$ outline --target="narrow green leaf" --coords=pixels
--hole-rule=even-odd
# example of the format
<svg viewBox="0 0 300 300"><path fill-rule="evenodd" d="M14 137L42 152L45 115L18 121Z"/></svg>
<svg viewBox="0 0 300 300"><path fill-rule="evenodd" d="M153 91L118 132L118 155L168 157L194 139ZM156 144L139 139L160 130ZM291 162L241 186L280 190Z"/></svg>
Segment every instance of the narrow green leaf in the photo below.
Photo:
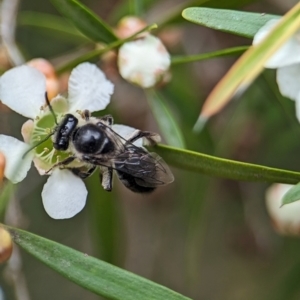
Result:
<svg viewBox="0 0 300 300"><path fill-rule="evenodd" d="M167 104L160 94L152 89L147 91L147 98L153 114L165 140L166 140L168 144L181 148L185 148L185 144L184 140L183 135L179 127L170 110L167 106Z"/></svg>
<svg viewBox="0 0 300 300"><path fill-rule="evenodd" d="M75 283L97 294L105 297L109 299L120 300L134 300L138 299L149 300L187 300L188 298L173 291L165 287L109 264L68 247L47 239L19 229L7 227L10 232L15 243L48 266Z"/></svg>
<svg viewBox="0 0 300 300"><path fill-rule="evenodd" d="M180 16L181 13L184 8L194 6L216 7L217 8L233 8L240 7L246 4L256 1L257 0L225 0L227 1L221 0L190 0L188 1L182 1L175 4L167 10L163 10L156 12L155 16L155 20L159 25L159 29L163 26L173 22L183 20Z"/></svg>
<svg viewBox="0 0 300 300"><path fill-rule="evenodd" d="M221 57L236 55L240 54L246 51L249 47L250 46L239 46L241 47L237 47L229 48L217 51L206 53L194 55L178 56L172 56L171 61L172 65L201 61L202 60L210 59L214 58Z"/></svg>
<svg viewBox="0 0 300 300"><path fill-rule="evenodd" d="M227 1L221 0L211 0L207 3L206 7L219 8L223 8L230 9L228 8L234 9L240 7L242 7L248 4L255 2L257 2L257 0L225 0Z"/></svg>
<svg viewBox="0 0 300 300"><path fill-rule="evenodd" d="M282 200L282 206L288 204L295 202L300 200L300 183L298 183L298 184L291 188L284 196Z"/></svg>
<svg viewBox="0 0 300 300"><path fill-rule="evenodd" d="M216 9L200 7L190 7L183 10L182 15L185 19L191 22L208 27L214 29L250 38L253 38L257 31L271 19L279 18L281 16L274 15L255 13L239 11L231 10L220 9Z"/></svg>
<svg viewBox="0 0 300 300"><path fill-rule="evenodd" d="M101 19L89 9L78 1L76 0L50 0L53 4L61 14L68 18L82 33L94 41L98 42L111 43L117 41L117 38L113 32L112 28Z"/></svg>
<svg viewBox="0 0 300 300"><path fill-rule="evenodd" d="M31 26L39 28L53 31L57 34L70 37L70 38L85 42L90 41L73 26L66 20L61 17L49 14L34 12L27 11L19 14L18 19L19 24L25 26Z"/></svg>
<svg viewBox="0 0 300 300"><path fill-rule="evenodd" d="M300 172L296 172L279 169L274 168L231 160L221 158L200 153L176 148L160 144L153 148L166 162L178 168L197 172L212 176L222 177L235 180L246 181L274 182L292 184L297 184L300 180Z"/></svg>

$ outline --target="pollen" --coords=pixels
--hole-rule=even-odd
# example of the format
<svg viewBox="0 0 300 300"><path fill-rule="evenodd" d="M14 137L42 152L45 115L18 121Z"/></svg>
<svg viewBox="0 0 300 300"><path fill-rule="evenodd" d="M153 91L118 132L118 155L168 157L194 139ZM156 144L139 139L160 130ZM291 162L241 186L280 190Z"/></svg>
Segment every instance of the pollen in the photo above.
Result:
<svg viewBox="0 0 300 300"><path fill-rule="evenodd" d="M49 134L52 132L52 129L50 128L46 128L45 131L48 135Z"/></svg>

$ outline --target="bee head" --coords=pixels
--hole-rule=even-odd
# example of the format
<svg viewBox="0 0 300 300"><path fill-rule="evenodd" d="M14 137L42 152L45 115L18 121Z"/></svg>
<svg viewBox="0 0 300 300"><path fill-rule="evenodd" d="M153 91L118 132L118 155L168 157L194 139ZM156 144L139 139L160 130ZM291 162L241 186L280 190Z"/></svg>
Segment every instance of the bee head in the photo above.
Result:
<svg viewBox="0 0 300 300"><path fill-rule="evenodd" d="M53 140L53 147L57 150L64 151L68 149L71 136L75 129L78 123L78 120L74 115L70 114L66 114L62 121L57 126L55 130L55 134Z"/></svg>

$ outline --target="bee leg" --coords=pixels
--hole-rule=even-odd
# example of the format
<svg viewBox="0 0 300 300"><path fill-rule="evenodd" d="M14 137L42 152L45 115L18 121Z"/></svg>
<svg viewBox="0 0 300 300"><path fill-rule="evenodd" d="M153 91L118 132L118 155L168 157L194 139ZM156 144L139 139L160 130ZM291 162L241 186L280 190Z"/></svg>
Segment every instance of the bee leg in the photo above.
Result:
<svg viewBox="0 0 300 300"><path fill-rule="evenodd" d="M57 163L52 166L52 168L51 168L44 173L47 174L55 168L57 167L64 166L68 165L69 164L75 160L76 158L75 156L72 156L68 157L62 161Z"/></svg>
<svg viewBox="0 0 300 300"><path fill-rule="evenodd" d="M146 145L153 146L157 144L157 143L161 141L161 138L159 134L147 131L145 131L135 130L132 134L127 140L126 144L128 143L132 143L139 139L144 138L146 142Z"/></svg>
<svg viewBox="0 0 300 300"><path fill-rule="evenodd" d="M89 120L91 116L91 114L89 110L84 110L82 113L82 117L86 120L84 121L89 121Z"/></svg>
<svg viewBox="0 0 300 300"><path fill-rule="evenodd" d="M88 177L93 173L96 168L96 166L94 166L92 167L86 171L82 171L82 169L80 168L70 168L69 170L75 175L82 179L86 179Z"/></svg>
<svg viewBox="0 0 300 300"><path fill-rule="evenodd" d="M113 125L114 121L113 117L110 115L106 115L100 118L100 120L101 120L109 126Z"/></svg>
<svg viewBox="0 0 300 300"><path fill-rule="evenodd" d="M102 167L100 167L100 179L102 186L106 191L110 191L112 190L112 186L113 170L112 168Z"/></svg>

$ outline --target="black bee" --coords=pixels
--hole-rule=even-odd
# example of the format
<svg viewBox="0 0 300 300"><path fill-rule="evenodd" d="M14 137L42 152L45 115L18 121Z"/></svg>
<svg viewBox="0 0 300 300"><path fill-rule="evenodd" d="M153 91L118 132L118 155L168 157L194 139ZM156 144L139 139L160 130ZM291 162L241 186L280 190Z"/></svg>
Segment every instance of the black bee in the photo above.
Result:
<svg viewBox="0 0 300 300"><path fill-rule="evenodd" d="M125 186L133 192L142 193L151 193L156 187L170 183L175 179L166 163L157 154L147 152L144 148L135 146L133 143L139 139L143 138L147 141L149 145L154 145L161 139L158 134L146 131L135 130L127 140L122 137L112 129L113 122L113 118L109 115L99 118L91 117L89 111L83 111L82 118L78 118L71 114L66 114L62 120L58 123L54 131L52 138L54 148L60 151L67 151L72 154L64 160L55 164L51 170L56 167L67 168L80 178L84 179L91 175L98 166L100 172L102 187L107 191L112 191L112 186L113 170L115 170L118 177ZM46 99L52 114L55 115L47 98Z"/></svg>

